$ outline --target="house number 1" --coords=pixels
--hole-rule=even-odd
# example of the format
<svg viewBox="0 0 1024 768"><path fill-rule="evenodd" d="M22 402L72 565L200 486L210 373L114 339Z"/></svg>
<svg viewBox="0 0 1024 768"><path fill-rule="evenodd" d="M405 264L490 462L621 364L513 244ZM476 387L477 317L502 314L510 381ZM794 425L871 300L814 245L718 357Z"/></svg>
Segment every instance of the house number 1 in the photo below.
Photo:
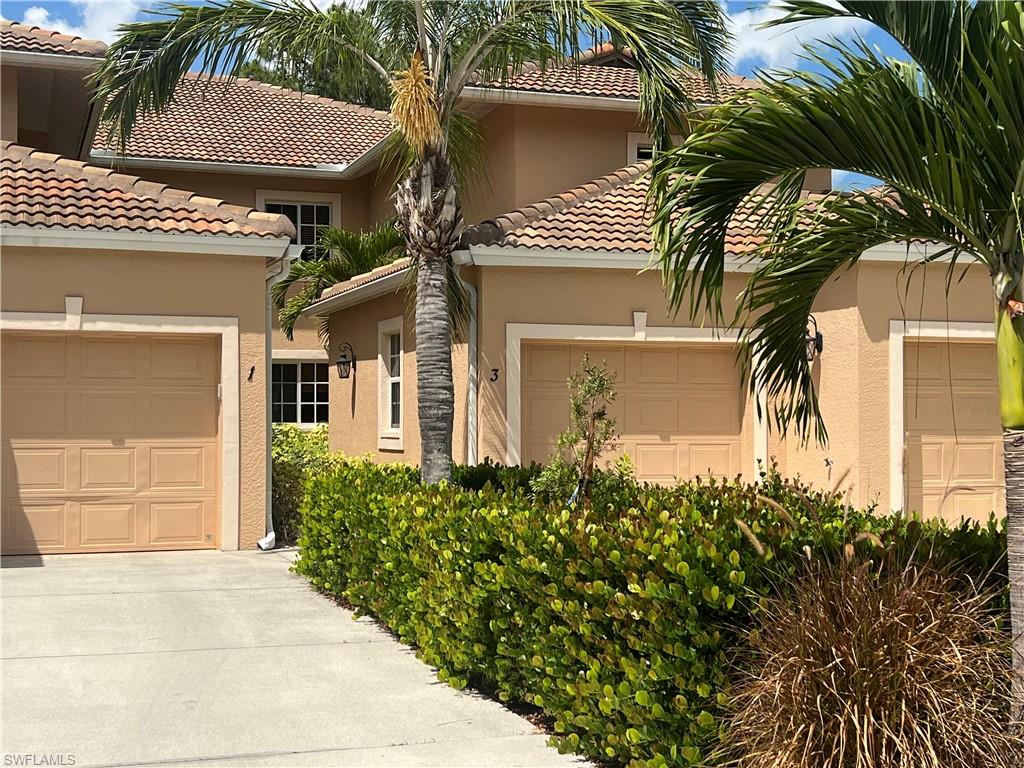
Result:
<svg viewBox="0 0 1024 768"><path fill-rule="evenodd" d="M499 368L492 368L489 379L492 382L496 382L499 377Z"/></svg>

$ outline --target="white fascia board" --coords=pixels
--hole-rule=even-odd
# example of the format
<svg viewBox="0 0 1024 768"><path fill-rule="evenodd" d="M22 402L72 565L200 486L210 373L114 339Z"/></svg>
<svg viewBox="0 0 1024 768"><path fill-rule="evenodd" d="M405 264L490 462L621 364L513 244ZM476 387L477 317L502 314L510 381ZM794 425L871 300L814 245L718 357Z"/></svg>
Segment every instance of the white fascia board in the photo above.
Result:
<svg viewBox="0 0 1024 768"><path fill-rule="evenodd" d="M114 168L159 168L173 170L291 177L345 179L352 164L341 164L334 166L312 167L298 167L173 159L121 155L110 150L94 149L89 154L90 162Z"/></svg>
<svg viewBox="0 0 1024 768"><path fill-rule="evenodd" d="M652 253L624 251L610 252L536 249L523 247L469 246L469 262L481 266L568 268L598 268L643 271L658 268ZM726 272L750 272L755 267L748 259L729 258L726 262Z"/></svg>
<svg viewBox="0 0 1024 768"><path fill-rule="evenodd" d="M12 226L0 228L0 241L5 246L114 250L153 251L164 253L184 253L262 257L271 259L280 257L287 252L290 242L286 237L269 237L230 235L201 235L181 233L119 232L96 230L79 230L67 228L43 228L23 226Z"/></svg>
<svg viewBox="0 0 1024 768"><path fill-rule="evenodd" d="M0 64L34 68L87 71L94 69L101 63L102 59L98 57L43 53L22 51L7 51L0 52Z"/></svg>
<svg viewBox="0 0 1024 768"><path fill-rule="evenodd" d="M327 315L345 308L359 304L365 301L397 291L405 281L408 267L399 271L369 282L345 292L322 300L304 310L300 315L308 317L314 317Z"/></svg>
<svg viewBox="0 0 1024 768"><path fill-rule="evenodd" d="M542 106L636 112L639 110L639 100L630 98L591 96L586 95L531 91L494 87L468 86L462 89L461 97L473 101L499 104L503 103ZM699 108L707 108L710 104L699 102L694 105Z"/></svg>

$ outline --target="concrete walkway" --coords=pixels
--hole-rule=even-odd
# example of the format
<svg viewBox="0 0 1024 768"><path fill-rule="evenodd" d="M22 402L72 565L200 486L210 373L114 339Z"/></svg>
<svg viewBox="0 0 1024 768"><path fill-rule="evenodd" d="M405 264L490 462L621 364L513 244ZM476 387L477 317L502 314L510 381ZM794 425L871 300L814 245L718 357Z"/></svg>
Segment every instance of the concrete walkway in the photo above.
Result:
<svg viewBox="0 0 1024 768"><path fill-rule="evenodd" d="M577 762L546 746L546 736L494 701L446 687L412 653L366 620L353 621L351 614L309 590L304 581L288 572L291 554L203 552L4 558L2 572L2 702L0 744L4 766L16 755L49 756L51 765L100 766L469 766L565 766Z"/></svg>

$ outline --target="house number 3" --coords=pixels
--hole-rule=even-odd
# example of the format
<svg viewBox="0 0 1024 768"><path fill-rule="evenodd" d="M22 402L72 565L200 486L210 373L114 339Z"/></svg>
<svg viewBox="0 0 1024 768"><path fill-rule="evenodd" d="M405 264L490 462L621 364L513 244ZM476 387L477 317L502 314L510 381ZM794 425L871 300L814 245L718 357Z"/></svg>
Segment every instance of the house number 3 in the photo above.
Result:
<svg viewBox="0 0 1024 768"><path fill-rule="evenodd" d="M499 368L492 368L489 379L492 382L496 382L499 377Z"/></svg>

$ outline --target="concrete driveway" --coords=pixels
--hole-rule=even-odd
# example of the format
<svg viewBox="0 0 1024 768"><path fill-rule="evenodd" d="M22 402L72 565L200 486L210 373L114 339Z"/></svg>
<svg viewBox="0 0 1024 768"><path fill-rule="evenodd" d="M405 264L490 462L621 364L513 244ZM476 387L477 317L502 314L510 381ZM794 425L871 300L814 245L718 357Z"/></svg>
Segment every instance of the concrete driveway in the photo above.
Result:
<svg viewBox="0 0 1024 768"><path fill-rule="evenodd" d="M264 766L565 766L576 762L546 746L546 736L494 701L445 687L410 651L365 619L354 621L351 614L309 590L304 581L288 572L291 554L199 552L4 558L2 573L2 750L6 766L19 755L33 755L34 764L89 766L197 765Z"/></svg>

